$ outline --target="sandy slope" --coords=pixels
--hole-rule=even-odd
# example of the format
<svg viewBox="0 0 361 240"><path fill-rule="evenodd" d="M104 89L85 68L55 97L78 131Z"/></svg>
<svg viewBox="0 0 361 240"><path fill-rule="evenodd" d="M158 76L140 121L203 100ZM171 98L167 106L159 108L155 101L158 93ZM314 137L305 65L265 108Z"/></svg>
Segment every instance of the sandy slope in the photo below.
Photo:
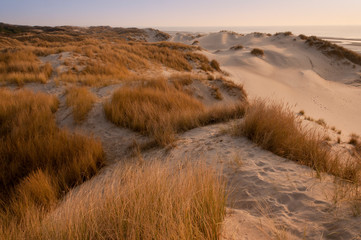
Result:
<svg viewBox="0 0 361 240"><path fill-rule="evenodd" d="M226 32L212 33L199 38L193 38L179 34L173 36L172 40L190 44L194 41L199 41L199 45L204 49L203 53L211 59L216 59L221 63L222 69L230 73L233 81L244 84L246 90L251 98L259 97L286 102L293 106L295 111L305 110L306 114L316 119L323 118L330 125L342 129L346 136L353 132L361 134L361 67L344 60L339 61L325 56L317 50L306 45L304 41L294 36L269 36L262 34L249 34L245 36ZM255 57L249 53L254 48L259 48L265 51L265 57ZM235 51L228 48L239 44L243 45L244 49Z"/></svg>
<svg viewBox="0 0 361 240"><path fill-rule="evenodd" d="M271 153L261 149L245 138L238 138L230 136L225 130L229 127L231 123L226 123L197 128L180 135L176 147L172 149L154 149L143 154L144 160L150 160L155 158L166 159L173 161L204 159L209 166L213 167L225 177L229 190L227 216L223 225L222 239L227 240L246 239L250 240L259 239L357 239L361 232L360 217L353 217L348 204L343 203L338 205L333 203L334 190L333 178L325 175L320 179L316 178L314 172L307 167L301 166L289 160L278 157ZM102 173L71 192L58 211L65 213L84 201L84 197L94 198L101 196L104 184L116 184L117 179L112 178L111 172L122 166L121 160L102 171ZM118 155L118 160L122 159L122 155ZM288 238L276 238L284 236Z"/></svg>

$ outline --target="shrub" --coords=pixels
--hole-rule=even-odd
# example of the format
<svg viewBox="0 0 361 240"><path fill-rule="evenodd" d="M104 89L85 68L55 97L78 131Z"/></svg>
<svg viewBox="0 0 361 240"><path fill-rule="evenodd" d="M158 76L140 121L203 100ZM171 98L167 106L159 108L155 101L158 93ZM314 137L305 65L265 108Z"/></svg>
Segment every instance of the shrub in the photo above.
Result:
<svg viewBox="0 0 361 240"><path fill-rule="evenodd" d="M85 87L73 87L67 89L67 95L66 102L69 107L72 107L73 113L74 118L76 122L80 122L84 120L86 117L88 113L92 108L96 100L96 96L92 93Z"/></svg>
<svg viewBox="0 0 361 240"><path fill-rule="evenodd" d="M251 53L252 54L256 56L260 56L260 57L264 56L264 51L260 49L256 48L252 50Z"/></svg>
<svg viewBox="0 0 361 240"><path fill-rule="evenodd" d="M317 135L311 131L307 131L302 128L300 123L290 109L282 105L273 103L267 104L261 100L257 100L248 108L243 122L235 129L235 133L241 135L245 136L265 149L270 151L278 155L295 161L299 163L313 168L318 172L326 172L345 179L355 182L360 182L361 164L354 161L349 161L342 163L338 157L333 155L328 149L323 146L322 142L323 136Z"/></svg>

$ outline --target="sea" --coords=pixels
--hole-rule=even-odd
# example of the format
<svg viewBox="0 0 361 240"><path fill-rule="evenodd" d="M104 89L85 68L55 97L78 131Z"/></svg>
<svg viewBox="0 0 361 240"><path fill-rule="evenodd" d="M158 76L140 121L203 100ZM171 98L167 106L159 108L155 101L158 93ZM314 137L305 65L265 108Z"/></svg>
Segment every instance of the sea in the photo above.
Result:
<svg viewBox="0 0 361 240"><path fill-rule="evenodd" d="M178 32L206 33L214 32L218 32L222 30L234 31L238 33L245 34L255 32L269 33L273 34L279 32L291 31L295 35L303 34L309 36L316 36L348 48L361 54L361 25L346 25L342 26L242 26L226 27L222 26L206 27L158 27L159 30L171 33Z"/></svg>

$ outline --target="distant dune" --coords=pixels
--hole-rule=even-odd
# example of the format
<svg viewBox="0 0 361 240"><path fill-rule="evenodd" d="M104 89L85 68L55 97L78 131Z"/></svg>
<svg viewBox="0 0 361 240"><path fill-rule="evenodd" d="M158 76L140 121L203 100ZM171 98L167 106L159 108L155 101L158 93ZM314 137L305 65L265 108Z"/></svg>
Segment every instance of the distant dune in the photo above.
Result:
<svg viewBox="0 0 361 240"><path fill-rule="evenodd" d="M295 111L304 110L307 114L317 119L322 118L330 125L342 129L347 136L353 132L361 134L361 66L346 59L341 59L323 54L316 46L310 46L298 36L280 34L269 36L265 34L255 33L244 35L228 32L219 32L205 35L201 37L178 34L172 37L172 41L181 42L191 44L196 40L203 49L203 53L209 57L217 59L221 64L223 69L230 74L233 81L244 84L246 90L251 98L260 97L278 101L286 102L292 105ZM255 48L264 50L264 57L255 57L249 53ZM237 45L242 45L244 49L238 50L230 49Z"/></svg>

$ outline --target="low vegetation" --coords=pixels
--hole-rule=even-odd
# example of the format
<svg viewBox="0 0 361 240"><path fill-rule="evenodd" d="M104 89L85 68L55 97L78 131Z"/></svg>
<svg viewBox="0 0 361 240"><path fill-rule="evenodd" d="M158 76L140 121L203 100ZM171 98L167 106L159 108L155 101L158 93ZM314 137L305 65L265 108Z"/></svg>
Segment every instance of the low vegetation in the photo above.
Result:
<svg viewBox="0 0 361 240"><path fill-rule="evenodd" d="M174 142L176 133L188 130L196 127L243 116L244 112L244 102L240 101L237 104L220 107L206 107L198 100L184 92L177 89L171 85L164 79L147 81L141 85L121 88L116 91L109 102L105 103L104 107L107 118L114 123L120 126L129 128L142 133L153 137L161 145L165 145Z"/></svg>
<svg viewBox="0 0 361 240"><path fill-rule="evenodd" d="M232 50L242 50L244 48L243 45L238 44L238 45L233 46L229 49Z"/></svg>
<svg viewBox="0 0 361 240"><path fill-rule="evenodd" d="M52 66L49 64L41 64L40 60L38 60L36 55L31 51L24 49L15 49L7 48L0 51L0 82L13 83L20 85L30 82L37 82L46 83L48 79L52 73Z"/></svg>
<svg viewBox="0 0 361 240"><path fill-rule="evenodd" d="M77 122L80 122L84 120L89 112L92 108L96 100L96 96L92 93L85 87L71 87L73 88L68 88L67 91L66 102L69 107L72 107L74 120Z"/></svg>
<svg viewBox="0 0 361 240"><path fill-rule="evenodd" d="M210 66L215 70L220 72L221 71L220 66L221 65L217 62L219 61L213 60L210 62Z"/></svg>
<svg viewBox="0 0 361 240"><path fill-rule="evenodd" d="M68 82L91 86L102 86L125 80L133 79L147 71L152 72L160 70L164 67L177 71L185 71L189 72L194 69L200 69L204 71L220 71L219 65L215 60L211 61L205 56L196 52L200 47L163 41L152 43L146 42L146 33L139 29L122 29L106 27L96 27L86 28L66 27L50 28L3 25L0 33L0 80L6 83L16 83L20 85L29 82L47 82L53 70L50 64L42 64L38 57L53 54L67 53L65 59L59 60L62 68L54 69L56 73L55 83ZM157 32L160 40L167 38L160 36L161 32ZM122 32L130 34L127 36Z"/></svg>
<svg viewBox="0 0 361 240"><path fill-rule="evenodd" d="M264 51L262 49L254 48L251 52L251 54L257 56L261 57L264 56Z"/></svg>
<svg viewBox="0 0 361 240"><path fill-rule="evenodd" d="M30 209L40 209L44 210L55 204L57 200L73 187L92 177L104 164L104 155L101 143L94 139L76 134L72 134L64 130L60 130L56 125L53 114L57 109L58 101L55 97L44 94L36 94L22 90L14 92L8 90L0 89L0 160L1 164L0 173L0 220L3 226L13 218L22 219Z"/></svg>
<svg viewBox="0 0 361 240"><path fill-rule="evenodd" d="M359 135L355 134L351 134L349 142L349 144L353 145L355 147L356 153L357 151L360 155L361 157L361 137Z"/></svg>
<svg viewBox="0 0 361 240"><path fill-rule="evenodd" d="M223 97L221 92L219 88L215 86L212 86L211 89L212 93L211 91L213 97L218 100L223 100Z"/></svg>
<svg viewBox="0 0 361 240"><path fill-rule="evenodd" d="M347 49L343 47L325 40L323 40L315 36L308 37L304 35L300 35L299 37L304 40L306 40L306 44L307 44L311 47L315 47L318 49L327 56L336 57L334 58L341 59L346 59L355 64L361 65L361 55L351 50Z"/></svg>
<svg viewBox="0 0 361 240"><path fill-rule="evenodd" d="M34 212L18 225L0 226L0 239L28 239L32 240L45 239L169 239L219 239L221 230L221 226L225 213L225 185L223 180L212 170L200 163L196 164L184 163L173 164L158 160L143 164L129 164L117 166L107 178L94 187L80 196L76 195L72 196L54 212L50 212L48 219L37 218L38 213Z"/></svg>
<svg viewBox="0 0 361 240"><path fill-rule="evenodd" d="M282 157L284 157L315 169L319 173L326 172L355 183L360 183L361 179L361 165L359 162L346 159L341 159L329 151L322 143L323 136L315 134L313 131L304 130L294 113L287 107L275 103L267 104L263 101L257 100L248 108L243 122L234 129L236 134L245 136L265 149L270 151Z"/></svg>

